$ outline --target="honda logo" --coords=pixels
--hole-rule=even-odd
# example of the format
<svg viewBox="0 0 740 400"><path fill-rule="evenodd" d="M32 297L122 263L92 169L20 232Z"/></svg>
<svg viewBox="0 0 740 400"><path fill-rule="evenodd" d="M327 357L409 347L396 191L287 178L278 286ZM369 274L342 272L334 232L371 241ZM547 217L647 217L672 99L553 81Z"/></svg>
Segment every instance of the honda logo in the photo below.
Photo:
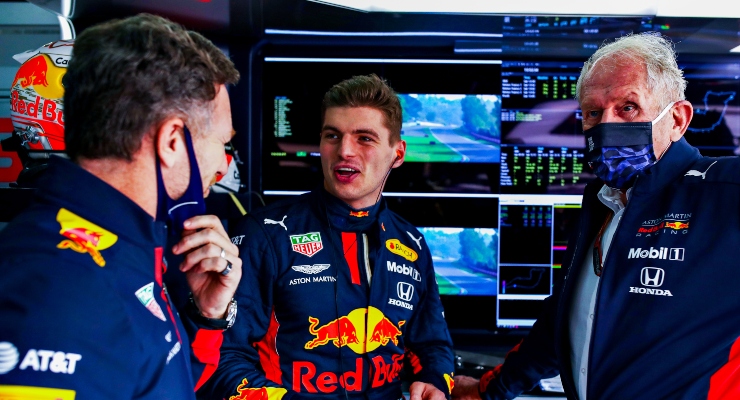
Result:
<svg viewBox="0 0 740 400"><path fill-rule="evenodd" d="M641 272L641 281L642 285L652 287L658 287L662 285L664 280L665 274L664 270L660 268L650 267L644 267Z"/></svg>
<svg viewBox="0 0 740 400"><path fill-rule="evenodd" d="M414 288L411 284L403 282L399 282L397 286L397 293L399 298L404 301L411 301L414 293Z"/></svg>

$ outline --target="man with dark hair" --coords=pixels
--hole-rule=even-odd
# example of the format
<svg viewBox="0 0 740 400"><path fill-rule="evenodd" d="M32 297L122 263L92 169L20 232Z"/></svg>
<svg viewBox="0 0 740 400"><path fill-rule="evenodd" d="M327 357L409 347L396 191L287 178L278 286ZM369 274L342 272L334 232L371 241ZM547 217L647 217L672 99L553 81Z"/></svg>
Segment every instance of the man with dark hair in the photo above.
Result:
<svg viewBox="0 0 740 400"><path fill-rule="evenodd" d="M194 399L188 338L182 322L187 324L196 358L210 363L206 355L223 330L234 322L236 306L233 296L241 275L241 259L217 217L203 215L203 200L214 177L227 171L224 146L233 136L229 100L225 85L235 83L240 76L226 56L207 39L161 17L143 15L92 26L77 37L64 81L65 147L70 159L54 156L40 179L36 201L0 232L0 321L0 398ZM178 268L184 272L193 295L188 319L180 321L161 279L167 267L164 245L168 230L182 238L170 251L185 258Z"/></svg>
<svg viewBox="0 0 740 400"><path fill-rule="evenodd" d="M736 157L711 158L703 156L683 138L694 113L691 103L685 99L686 80L676 61L673 43L665 37L652 32L626 35L601 47L585 63L575 88L582 112L587 156L598 178L586 187L578 230L574 231L563 259L567 275L554 289L528 336L508 354L503 364L485 373L480 381L466 376L457 376L454 399L510 399L535 386L541 378L560 375L568 399L737 399L740 393L740 316L737 298L737 283L740 279L737 257L740 227L740 160Z"/></svg>
<svg viewBox="0 0 740 400"><path fill-rule="evenodd" d="M246 399L261 393L261 398L398 399L402 397L401 373L405 359L414 371L410 389L411 399L445 399L450 393L454 366L451 340L445 323L430 253L419 231L379 202L383 185L391 169L402 165L407 143L400 139L401 107L397 95L382 79L372 75L354 77L332 87L324 97L320 149L324 180L322 188L249 214L230 232L245 264L244 276L236 295L240 308L237 324L225 333L217 371L200 392L206 398Z"/></svg>

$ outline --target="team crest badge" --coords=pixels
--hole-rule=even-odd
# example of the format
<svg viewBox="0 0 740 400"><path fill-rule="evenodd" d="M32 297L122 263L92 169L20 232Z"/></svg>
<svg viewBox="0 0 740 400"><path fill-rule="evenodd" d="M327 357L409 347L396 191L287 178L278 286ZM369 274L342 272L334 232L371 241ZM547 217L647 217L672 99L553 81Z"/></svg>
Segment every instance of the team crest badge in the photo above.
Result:
<svg viewBox="0 0 740 400"><path fill-rule="evenodd" d="M166 321L165 316L159 304L155 301L153 292L154 286L154 282L150 282L150 283L142 287L135 292L136 296L139 300L151 313L162 321Z"/></svg>

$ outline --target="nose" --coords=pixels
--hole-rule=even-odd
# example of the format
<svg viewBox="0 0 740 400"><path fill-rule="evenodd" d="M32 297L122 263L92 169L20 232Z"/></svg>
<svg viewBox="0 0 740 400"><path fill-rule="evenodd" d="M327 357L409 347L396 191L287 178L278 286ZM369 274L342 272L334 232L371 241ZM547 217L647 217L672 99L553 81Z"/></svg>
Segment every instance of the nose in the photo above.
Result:
<svg viewBox="0 0 740 400"><path fill-rule="evenodd" d="M225 155L222 159L220 164L216 172L216 180L219 181L225 176L228 171L229 165L230 162L232 157L228 154L225 154Z"/></svg>
<svg viewBox="0 0 740 400"><path fill-rule="evenodd" d="M343 158L351 158L356 154L355 141L352 135L343 135L339 145L338 151L338 155Z"/></svg>

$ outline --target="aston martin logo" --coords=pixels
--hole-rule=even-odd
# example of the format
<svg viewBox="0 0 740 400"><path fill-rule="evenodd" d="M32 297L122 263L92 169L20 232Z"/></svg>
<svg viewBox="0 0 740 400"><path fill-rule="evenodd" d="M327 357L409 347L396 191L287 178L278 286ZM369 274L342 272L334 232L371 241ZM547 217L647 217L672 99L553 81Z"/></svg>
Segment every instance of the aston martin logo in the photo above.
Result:
<svg viewBox="0 0 740 400"><path fill-rule="evenodd" d="M306 265L292 266L292 269L296 271L301 272L305 274L317 274L329 268L331 264L316 264L312 265Z"/></svg>

